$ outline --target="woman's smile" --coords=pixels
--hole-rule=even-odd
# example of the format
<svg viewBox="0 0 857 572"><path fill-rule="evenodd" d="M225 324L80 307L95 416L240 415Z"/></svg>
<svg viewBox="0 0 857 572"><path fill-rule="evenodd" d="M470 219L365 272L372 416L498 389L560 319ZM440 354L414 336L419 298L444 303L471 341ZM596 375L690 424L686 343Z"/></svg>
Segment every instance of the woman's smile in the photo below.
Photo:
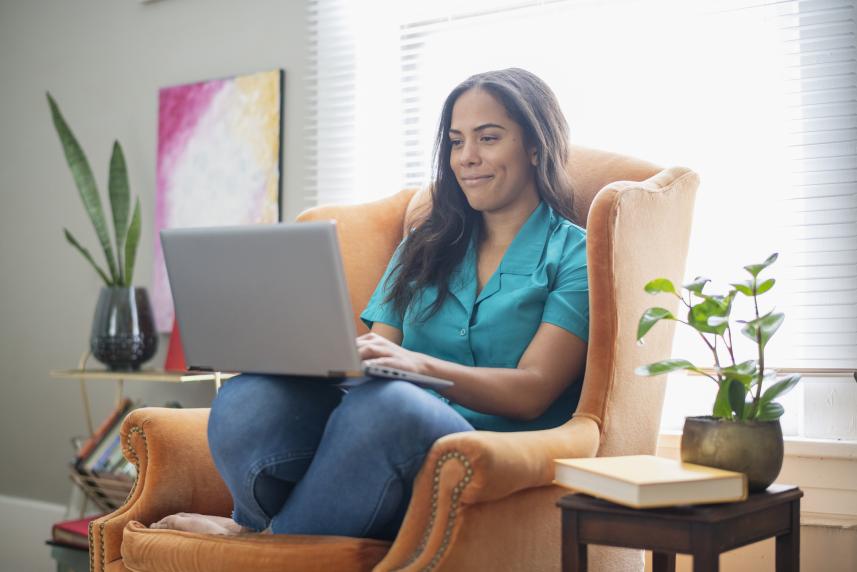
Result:
<svg viewBox="0 0 857 572"><path fill-rule="evenodd" d="M460 183L464 186L472 187L481 185L491 181L495 177L492 175L469 175L467 176L462 176Z"/></svg>

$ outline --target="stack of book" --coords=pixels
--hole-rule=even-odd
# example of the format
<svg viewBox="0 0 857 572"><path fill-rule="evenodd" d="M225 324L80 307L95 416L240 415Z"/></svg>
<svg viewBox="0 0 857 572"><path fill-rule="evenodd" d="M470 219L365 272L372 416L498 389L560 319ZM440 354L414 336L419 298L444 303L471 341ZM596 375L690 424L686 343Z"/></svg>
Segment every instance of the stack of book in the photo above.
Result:
<svg viewBox="0 0 857 572"><path fill-rule="evenodd" d="M71 478L98 507L105 511L113 511L123 504L131 489L136 475L136 467L124 458L120 434L121 425L127 414L135 407L132 401L127 398L122 400L91 436L79 448L70 466Z"/></svg>
<svg viewBox="0 0 857 572"><path fill-rule="evenodd" d="M89 546L88 535L89 522L103 515L93 515L81 519L71 520L55 523L52 528L51 540L47 543L55 545L60 545L65 547L88 550Z"/></svg>
<svg viewBox="0 0 857 572"><path fill-rule="evenodd" d="M652 508L684 505L735 502L746 500L748 496L747 476L743 474L649 455L631 455L625 456L570 459L555 459L555 484L583 493L633 508Z"/></svg>
<svg viewBox="0 0 857 572"><path fill-rule="evenodd" d="M125 398L102 423L91 437L85 441L78 451L73 462L75 468L79 474L86 476L124 476L132 480L136 476L135 467L124 458L119 434L122 422L127 414L135 407L129 398Z"/></svg>

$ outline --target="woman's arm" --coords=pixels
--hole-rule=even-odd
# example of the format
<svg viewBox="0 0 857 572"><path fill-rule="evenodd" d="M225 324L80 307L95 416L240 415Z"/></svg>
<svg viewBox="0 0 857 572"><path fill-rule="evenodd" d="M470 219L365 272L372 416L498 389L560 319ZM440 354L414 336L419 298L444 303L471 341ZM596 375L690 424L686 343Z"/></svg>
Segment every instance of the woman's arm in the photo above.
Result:
<svg viewBox="0 0 857 572"><path fill-rule="evenodd" d="M532 420L542 414L570 383L582 374L585 363L587 345L584 341L564 329L549 323L542 323L519 361L517 368L493 368L465 366L401 348L402 332L394 327L376 322L371 333L358 337L358 346L361 358L375 364L403 369L454 381L456 386L438 392L467 408L489 414L524 420Z"/></svg>

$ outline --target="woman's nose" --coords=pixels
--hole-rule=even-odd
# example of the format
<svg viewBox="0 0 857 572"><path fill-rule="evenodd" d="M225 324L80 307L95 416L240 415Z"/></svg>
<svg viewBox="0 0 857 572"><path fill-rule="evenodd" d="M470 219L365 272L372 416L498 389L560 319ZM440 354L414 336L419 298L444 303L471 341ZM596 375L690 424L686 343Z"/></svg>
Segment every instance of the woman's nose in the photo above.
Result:
<svg viewBox="0 0 857 572"><path fill-rule="evenodd" d="M461 164L470 165L478 163L479 159L478 151L475 145L471 142L466 141L461 144L459 159Z"/></svg>

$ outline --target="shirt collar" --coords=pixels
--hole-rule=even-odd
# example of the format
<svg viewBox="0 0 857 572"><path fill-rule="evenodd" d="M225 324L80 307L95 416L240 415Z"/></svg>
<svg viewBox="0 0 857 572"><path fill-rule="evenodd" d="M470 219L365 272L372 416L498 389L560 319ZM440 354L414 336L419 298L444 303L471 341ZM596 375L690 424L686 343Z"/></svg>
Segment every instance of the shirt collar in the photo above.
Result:
<svg viewBox="0 0 857 572"><path fill-rule="evenodd" d="M541 201L518 232L504 255L497 272L516 274L530 274L537 266L541 259L554 216L553 209L545 202Z"/></svg>
<svg viewBox="0 0 857 572"><path fill-rule="evenodd" d="M499 275L504 273L526 275L532 273L540 261L555 215L553 209L542 200L518 232L506 252L495 274L479 295L479 300L489 297L499 289ZM477 258L476 253L476 243L477 237L473 236L464 257L450 277L449 287L451 292L466 309L472 307L476 301L477 278L476 273Z"/></svg>

